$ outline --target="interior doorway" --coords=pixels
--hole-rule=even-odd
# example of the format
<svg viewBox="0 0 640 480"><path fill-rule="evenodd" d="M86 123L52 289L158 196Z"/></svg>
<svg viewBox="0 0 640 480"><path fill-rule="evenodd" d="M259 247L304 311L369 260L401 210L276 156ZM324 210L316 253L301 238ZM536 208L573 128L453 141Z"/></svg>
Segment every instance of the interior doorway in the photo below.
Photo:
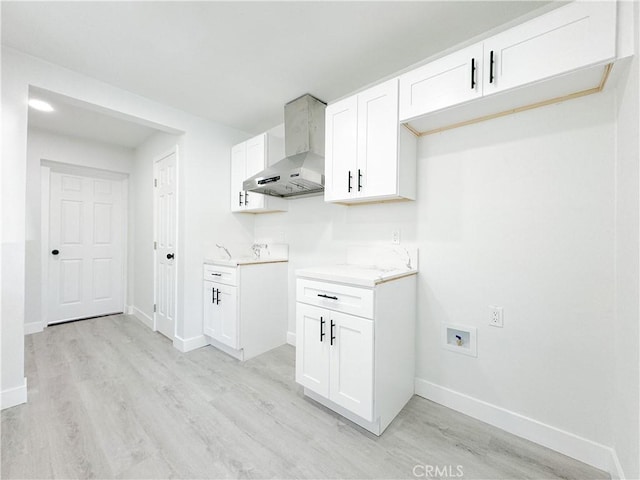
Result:
<svg viewBox="0 0 640 480"><path fill-rule="evenodd" d="M45 262L43 281L43 306L45 310L45 324L49 325L68 321L120 313L125 310L126 267L127 178L116 174L91 175L90 169L74 167L61 168L62 172L44 166L48 171L48 198L44 198L43 251Z"/></svg>
<svg viewBox="0 0 640 480"><path fill-rule="evenodd" d="M171 152L157 160L154 165L154 225L155 239L154 243L155 263L154 295L155 299L154 312L155 329L173 341L175 334L175 318L177 291L177 260L176 256L177 244L177 148Z"/></svg>

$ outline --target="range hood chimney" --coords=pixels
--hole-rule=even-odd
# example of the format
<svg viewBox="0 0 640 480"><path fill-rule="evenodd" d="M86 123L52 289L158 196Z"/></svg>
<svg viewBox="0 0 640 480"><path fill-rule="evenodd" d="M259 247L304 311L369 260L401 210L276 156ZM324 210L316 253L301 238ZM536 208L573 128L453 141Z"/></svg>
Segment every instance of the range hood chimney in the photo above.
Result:
<svg viewBox="0 0 640 480"><path fill-rule="evenodd" d="M251 177L243 182L243 190L279 197L293 197L308 196L320 194L324 191L324 156L325 134L325 112L326 104L309 94L306 94L286 104L284 108L285 152L286 157L268 168Z"/></svg>

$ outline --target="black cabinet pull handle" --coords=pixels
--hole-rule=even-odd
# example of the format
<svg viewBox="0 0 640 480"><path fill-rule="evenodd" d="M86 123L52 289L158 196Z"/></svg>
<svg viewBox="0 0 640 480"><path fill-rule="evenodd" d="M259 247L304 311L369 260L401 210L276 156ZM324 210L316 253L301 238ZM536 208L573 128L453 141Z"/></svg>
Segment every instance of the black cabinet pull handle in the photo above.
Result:
<svg viewBox="0 0 640 480"><path fill-rule="evenodd" d="M221 290L217 289L216 288L217 292L216 305L220 303L220 291Z"/></svg>
<svg viewBox="0 0 640 480"><path fill-rule="evenodd" d="M243 193L241 192L239 192L239 206L242 206L243 205L242 201Z"/></svg>
<svg viewBox="0 0 640 480"><path fill-rule="evenodd" d="M358 169L358 191L361 191L362 186L361 184L362 174L360 169Z"/></svg>
<svg viewBox="0 0 640 480"><path fill-rule="evenodd" d="M169 260L174 259L174 254L172 253L170 253L166 255L166 258Z"/></svg>
<svg viewBox="0 0 640 480"><path fill-rule="evenodd" d="M330 327L330 345L333 345L333 343L336 337L335 338L334 332L335 324L333 320L331 320Z"/></svg>
<svg viewBox="0 0 640 480"><path fill-rule="evenodd" d="M476 67L475 62L475 58L472 58L471 61L471 89L475 89L476 82L475 77Z"/></svg>
<svg viewBox="0 0 640 480"><path fill-rule="evenodd" d="M322 342L325 335L324 330L324 324L326 323L322 316L320 318L320 342Z"/></svg>
<svg viewBox="0 0 640 480"><path fill-rule="evenodd" d="M348 172L348 192L351 192L352 188L351 182L352 180L352 175L350 169Z"/></svg>
<svg viewBox="0 0 640 480"><path fill-rule="evenodd" d="M212 276L222 276L222 274L220 273L211 273Z"/></svg>
<svg viewBox="0 0 640 480"><path fill-rule="evenodd" d="M215 295L216 289L214 288L212 288L212 303L215 304L216 300Z"/></svg>
<svg viewBox="0 0 640 480"><path fill-rule="evenodd" d="M334 296L330 296L325 294L317 294L318 297L320 297L334 300L338 300L338 297Z"/></svg>
<svg viewBox="0 0 640 480"><path fill-rule="evenodd" d="M57 255L59 254L59 250L55 249L51 251L52 256L53 255Z"/></svg>
<svg viewBox="0 0 640 480"><path fill-rule="evenodd" d="M495 61L494 56L494 52L492 49L490 52L490 60L489 83L493 83L494 81L494 65Z"/></svg>
<svg viewBox="0 0 640 480"><path fill-rule="evenodd" d="M246 205L244 206L249 205L248 196L249 195L248 192L245 192L245 198L244 203Z"/></svg>

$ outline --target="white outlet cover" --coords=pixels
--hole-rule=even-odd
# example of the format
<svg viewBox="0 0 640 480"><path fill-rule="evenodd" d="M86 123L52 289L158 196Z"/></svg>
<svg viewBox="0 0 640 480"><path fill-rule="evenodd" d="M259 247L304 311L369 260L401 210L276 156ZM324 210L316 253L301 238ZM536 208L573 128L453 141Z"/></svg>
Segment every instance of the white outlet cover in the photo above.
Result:
<svg viewBox="0 0 640 480"><path fill-rule="evenodd" d="M503 307L491 305L489 307L490 310L489 325L494 327L503 328L504 323L503 314Z"/></svg>

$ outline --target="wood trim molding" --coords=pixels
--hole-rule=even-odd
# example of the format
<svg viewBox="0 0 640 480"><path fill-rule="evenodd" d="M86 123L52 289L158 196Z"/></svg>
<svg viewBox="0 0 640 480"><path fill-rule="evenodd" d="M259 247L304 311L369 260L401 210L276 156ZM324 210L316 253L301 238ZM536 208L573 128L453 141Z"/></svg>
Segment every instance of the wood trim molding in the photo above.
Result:
<svg viewBox="0 0 640 480"><path fill-rule="evenodd" d="M610 63L605 66L602 78L598 86L585 90L546 100L523 106L492 114L487 115L426 131L421 132L413 128L407 123L402 124L405 128L417 137L421 137L485 121L541 107L601 92L604 88L608 79L614 63Z"/></svg>

